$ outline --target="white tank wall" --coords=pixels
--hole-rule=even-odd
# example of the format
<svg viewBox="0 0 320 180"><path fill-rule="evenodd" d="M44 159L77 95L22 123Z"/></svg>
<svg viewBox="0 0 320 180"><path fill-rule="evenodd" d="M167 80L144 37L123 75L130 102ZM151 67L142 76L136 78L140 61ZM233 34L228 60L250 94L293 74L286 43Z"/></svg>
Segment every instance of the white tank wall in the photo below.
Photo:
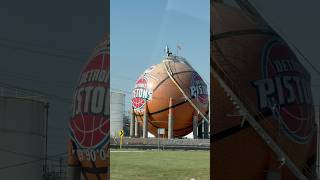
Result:
<svg viewBox="0 0 320 180"><path fill-rule="evenodd" d="M120 92L110 92L110 133L111 137L118 136L118 132L123 129L123 124L125 109L125 94Z"/></svg>
<svg viewBox="0 0 320 180"><path fill-rule="evenodd" d="M3 169L0 170L0 179L20 180L25 179L42 180L44 160L43 160L45 148L44 147L44 139L43 135L45 134L44 126L45 120L45 114L44 103L36 101L24 99L19 99L11 97L0 97L0 167L12 166L26 162L37 161L32 163L27 163L21 166L12 167Z"/></svg>

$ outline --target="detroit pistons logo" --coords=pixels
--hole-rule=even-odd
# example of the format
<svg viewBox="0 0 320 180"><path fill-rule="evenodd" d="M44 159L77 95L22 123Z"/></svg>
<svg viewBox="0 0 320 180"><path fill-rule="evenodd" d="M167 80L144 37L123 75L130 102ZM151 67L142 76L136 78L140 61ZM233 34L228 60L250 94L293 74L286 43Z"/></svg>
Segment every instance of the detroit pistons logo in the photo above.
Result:
<svg viewBox="0 0 320 180"><path fill-rule="evenodd" d="M199 102L201 105L206 106L208 103L208 97L207 86L205 82L203 80L198 73L194 72L193 71L192 77L192 81L191 85L189 89L190 89L190 93L191 97L192 97L196 98L197 102Z"/></svg>
<svg viewBox="0 0 320 180"><path fill-rule="evenodd" d="M269 110L274 118L280 122L282 131L292 140L297 143L303 144L309 142L313 134L315 125L314 119L313 104L310 81L310 76L286 44L281 39L274 39L268 42L267 42L262 52L262 64L261 62L262 79L253 81L252 83L256 90L258 98L258 107L262 110Z"/></svg>
<svg viewBox="0 0 320 180"><path fill-rule="evenodd" d="M81 151L81 149L99 150L105 147L109 144L109 91L109 55L104 47L94 55L82 71L78 84L75 91L73 102L73 113L69 124L70 136Z"/></svg>
<svg viewBox="0 0 320 180"><path fill-rule="evenodd" d="M152 90L148 88L148 80L145 76L141 76L136 82L134 89L132 92L132 105L135 111L143 111L144 109L145 104L152 99L152 95L153 91Z"/></svg>

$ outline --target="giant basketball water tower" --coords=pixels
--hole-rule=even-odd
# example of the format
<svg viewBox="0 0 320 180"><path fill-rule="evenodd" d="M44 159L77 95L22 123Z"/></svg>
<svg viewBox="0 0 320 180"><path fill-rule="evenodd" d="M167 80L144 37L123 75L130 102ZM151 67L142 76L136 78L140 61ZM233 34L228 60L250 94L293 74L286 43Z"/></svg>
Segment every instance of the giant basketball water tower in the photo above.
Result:
<svg viewBox="0 0 320 180"><path fill-rule="evenodd" d="M206 84L201 77L186 60L185 58L172 54L167 46L166 49L166 55L161 63L152 66L145 70L136 81L132 94L132 115L130 123L130 137L140 137L142 125L142 137L147 138L149 132L158 137L158 130L161 129L165 130L164 136L169 139L177 137L182 137L193 131L194 138L201 136L204 138L208 138L208 130L209 120L208 116L209 106L209 99Z"/></svg>

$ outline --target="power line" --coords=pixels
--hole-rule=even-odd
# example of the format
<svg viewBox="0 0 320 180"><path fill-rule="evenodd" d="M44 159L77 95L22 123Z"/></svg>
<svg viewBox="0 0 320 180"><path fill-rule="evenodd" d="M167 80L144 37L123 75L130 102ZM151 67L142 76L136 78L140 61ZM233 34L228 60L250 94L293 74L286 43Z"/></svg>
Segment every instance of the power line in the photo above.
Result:
<svg viewBox="0 0 320 180"><path fill-rule="evenodd" d="M29 161L24 162L11 165L0 167L0 170L9 169L9 168L13 168L26 165L29 164L37 163L38 161L45 160L43 158L41 159Z"/></svg>
<svg viewBox="0 0 320 180"><path fill-rule="evenodd" d="M55 57L62 58L66 59L73 62L84 63L85 61L84 59L68 55L55 53L53 52L37 50L25 47L11 46L6 44L0 43L0 47L6 48L8 49L24 51L30 53L43 55ZM46 58L45 60L47 60Z"/></svg>
<svg viewBox="0 0 320 180"><path fill-rule="evenodd" d="M50 98L53 100L55 100L69 104L72 103L72 98L68 98L61 96L53 94L47 94L49 97Z"/></svg>
<svg viewBox="0 0 320 180"><path fill-rule="evenodd" d="M120 75L116 75L114 74L112 75L111 73L110 77L112 81L113 78L117 79L121 79L129 81L131 81L135 82L137 80L132 78L131 78Z"/></svg>
<svg viewBox="0 0 320 180"><path fill-rule="evenodd" d="M34 78L26 75L20 76L15 75L17 74L13 74L1 71L0 73L3 74L9 75L7 76L2 76L2 78L17 79L22 80L33 81L37 81L42 83L43 84L48 84L55 87L67 88L71 88L74 86L69 86L66 84L71 84L73 83L69 83L60 81L51 81L50 79L50 81L37 78ZM53 85L54 84L59 84L59 86Z"/></svg>
<svg viewBox="0 0 320 180"><path fill-rule="evenodd" d="M31 135L35 136L44 137L44 134L42 134L38 132L24 131L18 130L8 129L0 128L0 132L11 133L22 134L27 135Z"/></svg>
<svg viewBox="0 0 320 180"><path fill-rule="evenodd" d="M112 88L109 89L116 91L119 91L125 93L126 94L130 94L131 95L133 93L128 91L115 88L110 87Z"/></svg>
<svg viewBox="0 0 320 180"><path fill-rule="evenodd" d="M33 155L22 153L6 149L4 149L0 148L0 151L3 152L9 153L25 157L32 158L36 158L36 159L40 158L40 157Z"/></svg>
<svg viewBox="0 0 320 180"><path fill-rule="evenodd" d="M21 91L30 93L31 94L37 94L38 96L50 98L50 99L55 100L62 102L68 103L72 103L72 98L68 98L61 96L53 94L41 92L37 90L29 89L22 88L17 86L1 82L0 83L0 87L8 88L9 89Z"/></svg>
<svg viewBox="0 0 320 180"><path fill-rule="evenodd" d="M62 51L69 53L75 53L80 54L78 53L85 54L90 54L90 52L88 51L68 49L58 48L50 46L44 44L40 44L32 42L20 41L12 39L11 39L4 37L0 37L0 41L11 42L11 43L27 45L28 47L31 46L37 47L40 48L46 48L51 50Z"/></svg>
<svg viewBox="0 0 320 180"><path fill-rule="evenodd" d="M8 169L12 168L16 168L17 167L26 165L36 163L40 161L44 160L47 158L38 158L38 159L27 161L19 163L14 164L1 167L0 166L0 170ZM52 158L57 156L61 156L65 154L67 154L67 152L63 152L63 153L56 154L51 156L48 156L47 159L49 158Z"/></svg>
<svg viewBox="0 0 320 180"><path fill-rule="evenodd" d="M37 90L22 88L11 84L0 82L0 87L6 88L10 89L15 90L26 92L33 94L38 94L40 96L45 96L47 95L43 92L41 92Z"/></svg>

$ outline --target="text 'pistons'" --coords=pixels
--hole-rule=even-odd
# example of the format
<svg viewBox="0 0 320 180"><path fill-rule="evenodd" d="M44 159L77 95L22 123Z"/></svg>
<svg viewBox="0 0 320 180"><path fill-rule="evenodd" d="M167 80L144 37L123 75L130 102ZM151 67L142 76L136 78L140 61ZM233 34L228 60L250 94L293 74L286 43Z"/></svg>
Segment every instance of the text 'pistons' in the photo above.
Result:
<svg viewBox="0 0 320 180"><path fill-rule="evenodd" d="M83 73L80 80L80 84L76 90L74 98L73 107L73 113L72 117L79 115L92 114L101 114L108 118L109 114L109 88L107 84L109 77L109 73L103 70L94 70Z"/></svg>
<svg viewBox="0 0 320 180"><path fill-rule="evenodd" d="M276 70L276 74L272 77L258 80L252 82L252 84L256 89L258 97L259 103L259 108L262 109L266 108L275 103L279 105L286 105L295 103L302 104L312 104L312 98L310 84L310 80L308 74L303 74L304 70L293 61L295 60L287 60L281 59L283 60L275 60L272 64L275 70Z"/></svg>

